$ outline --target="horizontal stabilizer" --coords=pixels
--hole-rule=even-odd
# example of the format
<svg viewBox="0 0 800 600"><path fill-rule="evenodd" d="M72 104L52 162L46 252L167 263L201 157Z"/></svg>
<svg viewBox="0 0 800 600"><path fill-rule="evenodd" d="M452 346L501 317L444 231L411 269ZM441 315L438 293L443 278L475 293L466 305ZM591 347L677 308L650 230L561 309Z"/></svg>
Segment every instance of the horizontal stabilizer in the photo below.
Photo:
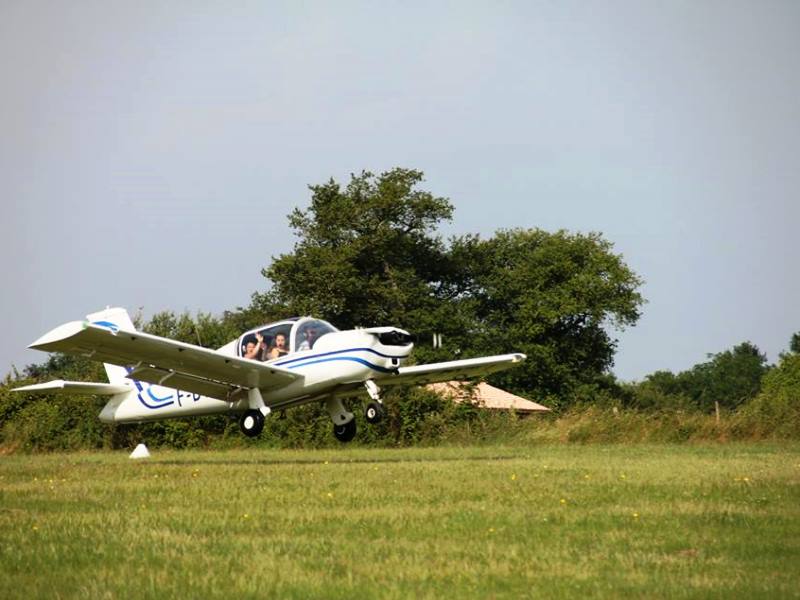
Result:
<svg viewBox="0 0 800 600"><path fill-rule="evenodd" d="M44 394L50 393L75 394L113 395L127 392L133 389L132 385L100 383L90 382L77 382L61 380L54 380L46 383L25 386L14 389L10 391Z"/></svg>

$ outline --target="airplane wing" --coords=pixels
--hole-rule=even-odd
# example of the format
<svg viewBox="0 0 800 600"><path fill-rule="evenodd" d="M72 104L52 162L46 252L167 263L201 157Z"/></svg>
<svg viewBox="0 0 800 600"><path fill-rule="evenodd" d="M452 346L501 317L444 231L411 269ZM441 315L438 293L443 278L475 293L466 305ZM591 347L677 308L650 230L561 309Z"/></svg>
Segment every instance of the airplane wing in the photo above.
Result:
<svg viewBox="0 0 800 600"><path fill-rule="evenodd" d="M129 331L81 321L74 321L63 325L46 334L28 347L35 349L83 356L96 360L130 368L129 378L205 394L211 388L217 390L213 396L224 400L231 393L256 387L263 391L280 388L304 376L293 371L248 359L224 355L209 349L137 331Z"/></svg>
<svg viewBox="0 0 800 600"><path fill-rule="evenodd" d="M482 376L509 368L526 359L526 355L521 353L510 354L476 358L404 367L399 368L397 374L389 374L374 379L379 386L388 386L406 384L423 384Z"/></svg>
<svg viewBox="0 0 800 600"><path fill-rule="evenodd" d="M44 394L56 392L63 394L81 394L104 395L113 395L130 391L132 387L125 385L118 385L105 383L83 382L79 382L60 380L53 380L46 383L35 384L12 389L13 392L25 392L39 394Z"/></svg>

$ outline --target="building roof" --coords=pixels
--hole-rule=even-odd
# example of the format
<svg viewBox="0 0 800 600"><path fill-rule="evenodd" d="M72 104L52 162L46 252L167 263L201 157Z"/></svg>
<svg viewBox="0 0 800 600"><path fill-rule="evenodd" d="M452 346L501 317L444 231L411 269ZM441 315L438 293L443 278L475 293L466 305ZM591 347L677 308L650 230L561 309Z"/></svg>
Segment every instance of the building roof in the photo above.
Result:
<svg viewBox="0 0 800 600"><path fill-rule="evenodd" d="M430 384L425 387L443 396L450 396L454 402L473 401L483 407L491 409L512 410L520 413L548 412L549 408L490 385L484 382L473 385L466 383L454 381ZM474 395L470 392L474 391Z"/></svg>

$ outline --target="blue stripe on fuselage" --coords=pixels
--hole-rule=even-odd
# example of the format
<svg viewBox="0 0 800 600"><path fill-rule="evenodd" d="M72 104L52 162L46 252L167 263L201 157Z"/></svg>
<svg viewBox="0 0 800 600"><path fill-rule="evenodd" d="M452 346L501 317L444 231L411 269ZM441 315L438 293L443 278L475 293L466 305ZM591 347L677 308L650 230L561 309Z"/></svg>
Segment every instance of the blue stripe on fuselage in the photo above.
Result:
<svg viewBox="0 0 800 600"><path fill-rule="evenodd" d="M293 369L310 365L327 362L342 361L350 361L359 363L379 372L384 373L391 373L395 372L395 369L391 369L379 366L360 358L348 356L341 356L339 357L325 358L318 360L313 360L316 357L308 357L312 360L294 365L288 368ZM321 357L326 355L317 355Z"/></svg>
<svg viewBox="0 0 800 600"><path fill-rule="evenodd" d="M147 393L151 399L157 402L161 402L162 403L154 406L147 403L142 396L145 391L140 381L134 379L133 382L138 390L139 392L137 396L141 404L150 409L157 409L174 404L174 393L169 396L162 399L156 397L151 390L152 384L148 384ZM126 370L129 374L134 370L129 367L125 367Z"/></svg>
<svg viewBox="0 0 800 600"><path fill-rule="evenodd" d="M358 352L362 351L372 353L384 358L399 359L405 359L410 355L390 355L382 353L371 348L351 348L323 353L285 360L281 362L271 363L277 366L283 366L298 362L339 354L351 352Z"/></svg>

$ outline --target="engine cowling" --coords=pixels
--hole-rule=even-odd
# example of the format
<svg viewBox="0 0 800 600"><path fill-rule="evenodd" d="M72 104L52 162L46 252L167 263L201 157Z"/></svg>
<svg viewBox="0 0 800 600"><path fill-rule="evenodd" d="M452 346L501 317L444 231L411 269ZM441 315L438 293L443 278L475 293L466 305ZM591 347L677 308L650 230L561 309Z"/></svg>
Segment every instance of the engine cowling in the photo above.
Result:
<svg viewBox="0 0 800 600"><path fill-rule="evenodd" d="M378 339L382 345L391 346L406 346L415 342L416 340L414 335L404 331L394 329L389 331L385 331L378 334Z"/></svg>

